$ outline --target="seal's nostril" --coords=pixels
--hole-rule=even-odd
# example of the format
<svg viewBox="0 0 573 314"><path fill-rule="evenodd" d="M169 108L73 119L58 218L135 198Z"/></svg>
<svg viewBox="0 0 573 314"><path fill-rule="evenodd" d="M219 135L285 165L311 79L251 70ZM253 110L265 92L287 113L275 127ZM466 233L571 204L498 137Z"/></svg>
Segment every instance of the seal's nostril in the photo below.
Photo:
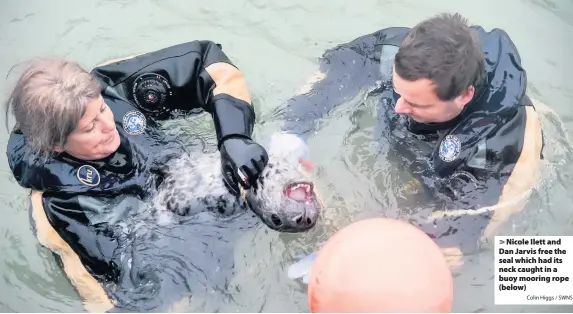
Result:
<svg viewBox="0 0 573 314"><path fill-rule="evenodd" d="M301 224L303 220L303 216L301 214L299 217L298 215L295 219L296 224Z"/></svg>
<svg viewBox="0 0 573 314"><path fill-rule="evenodd" d="M274 225L278 227L282 225L282 221L281 220L276 214L272 214L271 216L271 220Z"/></svg>
<svg viewBox="0 0 573 314"><path fill-rule="evenodd" d="M307 218L306 221L308 225L311 225L312 224L312 220L309 218Z"/></svg>

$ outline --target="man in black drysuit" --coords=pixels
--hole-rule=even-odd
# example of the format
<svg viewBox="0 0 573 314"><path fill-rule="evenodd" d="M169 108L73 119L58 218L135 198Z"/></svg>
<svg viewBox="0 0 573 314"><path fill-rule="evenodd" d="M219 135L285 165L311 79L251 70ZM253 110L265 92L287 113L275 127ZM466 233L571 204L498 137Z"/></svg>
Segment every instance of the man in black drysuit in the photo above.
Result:
<svg viewBox="0 0 573 314"><path fill-rule="evenodd" d="M428 217L419 217L411 221L435 239L453 265L459 265L462 256L474 253L477 249L480 238L491 235L510 214L521 210L528 194L537 182L543 144L541 127L531 100L526 95L526 71L521 67L519 53L509 37L503 30L495 29L489 32L478 26L469 27L464 18L457 14L442 14L421 22L413 28L391 27L358 38L348 43L339 45L325 52L322 57L319 72L309 91L288 100L285 105L277 110L277 118L286 120L283 130L295 133L306 141L316 130L317 122L340 104L350 101L362 91L366 91L368 100L377 99L380 113L377 131L401 157L402 162L392 165L409 173L422 188L427 203L436 210Z"/></svg>

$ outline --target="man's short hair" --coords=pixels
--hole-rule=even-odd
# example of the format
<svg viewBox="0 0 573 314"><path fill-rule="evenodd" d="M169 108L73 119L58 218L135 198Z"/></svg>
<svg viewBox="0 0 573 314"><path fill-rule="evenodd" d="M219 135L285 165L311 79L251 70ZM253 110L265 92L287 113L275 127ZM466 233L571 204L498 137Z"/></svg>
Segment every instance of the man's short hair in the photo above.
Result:
<svg viewBox="0 0 573 314"><path fill-rule="evenodd" d="M436 85L436 95L443 101L451 100L463 93L470 86L475 86L484 78L484 55L479 43L479 39L474 30L470 28L465 18L458 14L443 13L423 21L411 29L402 42L398 52L395 57L395 71L403 79L410 81L426 78L432 80Z"/></svg>

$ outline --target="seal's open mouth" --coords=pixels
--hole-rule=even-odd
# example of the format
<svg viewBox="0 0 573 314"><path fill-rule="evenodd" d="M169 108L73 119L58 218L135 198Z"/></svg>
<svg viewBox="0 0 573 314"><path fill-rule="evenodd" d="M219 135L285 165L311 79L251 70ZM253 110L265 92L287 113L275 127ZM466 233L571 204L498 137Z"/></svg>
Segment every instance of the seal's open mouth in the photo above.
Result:
<svg viewBox="0 0 573 314"><path fill-rule="evenodd" d="M284 192L287 197L293 200L301 202L308 201L312 199L313 195L313 184L309 182L298 182L287 185Z"/></svg>

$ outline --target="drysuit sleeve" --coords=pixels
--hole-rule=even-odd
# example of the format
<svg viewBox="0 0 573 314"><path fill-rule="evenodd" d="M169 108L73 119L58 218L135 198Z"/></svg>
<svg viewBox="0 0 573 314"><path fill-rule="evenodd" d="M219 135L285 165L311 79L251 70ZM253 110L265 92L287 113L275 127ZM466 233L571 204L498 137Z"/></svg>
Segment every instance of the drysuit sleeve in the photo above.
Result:
<svg viewBox="0 0 573 314"><path fill-rule="evenodd" d="M407 28L397 28L385 29L357 38L351 42L339 45L326 51L319 60L319 70L309 81L309 86L304 87L302 93L289 99L275 110L274 117L285 120L281 130L301 136L305 141L318 129L318 122L338 106L355 98L363 91L368 92L375 88L376 84L380 80L384 81L391 78L391 66L393 55L390 61L384 59L385 50L395 54L400 41L407 31ZM354 101L360 102L360 98Z"/></svg>
<svg viewBox="0 0 573 314"><path fill-rule="evenodd" d="M418 225L443 248L458 248L464 255L474 253L481 237L492 235L501 224L508 219L510 215L521 210L533 188L537 185L540 175L540 163L542 156L543 136L539 120L533 106L521 106L514 117L490 134L492 135L467 146L467 156L461 165L449 177L442 179L436 178L432 193L439 197L437 204L438 209L429 220Z"/></svg>
<svg viewBox="0 0 573 314"><path fill-rule="evenodd" d="M170 119L178 112L191 112L195 109L202 109L213 116L219 140L228 136L235 135L250 138L255 118L255 113L251 105L251 100L246 81L241 71L232 63L219 44L206 40L198 40L180 44L97 67L90 72L97 77L101 84L103 93L112 92L128 99L140 109L143 113L156 119Z"/></svg>

